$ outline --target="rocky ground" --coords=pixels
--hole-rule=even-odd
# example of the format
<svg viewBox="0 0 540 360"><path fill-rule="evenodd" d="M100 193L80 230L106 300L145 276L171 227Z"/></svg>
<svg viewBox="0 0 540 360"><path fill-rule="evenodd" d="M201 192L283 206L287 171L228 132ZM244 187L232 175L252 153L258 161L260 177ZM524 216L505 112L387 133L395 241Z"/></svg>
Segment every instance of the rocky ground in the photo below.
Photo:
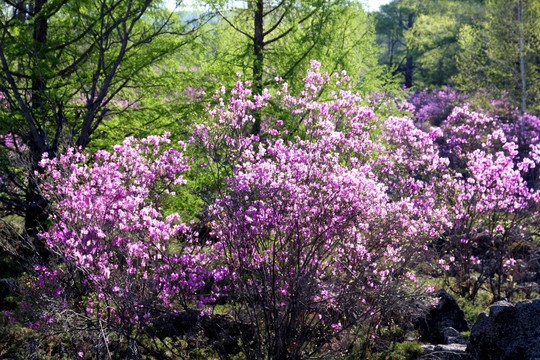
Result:
<svg viewBox="0 0 540 360"><path fill-rule="evenodd" d="M422 337L422 341L431 343L423 346L424 352L420 359L429 360L540 360L540 297L533 300L526 300L520 301L514 305L506 301L499 301L490 306L488 311L480 314L477 320L470 330L470 339L466 339L460 332L469 330L464 314L454 299L445 290L440 290L436 296L440 299L439 303L430 310L425 317L420 318L417 322L417 327Z"/></svg>

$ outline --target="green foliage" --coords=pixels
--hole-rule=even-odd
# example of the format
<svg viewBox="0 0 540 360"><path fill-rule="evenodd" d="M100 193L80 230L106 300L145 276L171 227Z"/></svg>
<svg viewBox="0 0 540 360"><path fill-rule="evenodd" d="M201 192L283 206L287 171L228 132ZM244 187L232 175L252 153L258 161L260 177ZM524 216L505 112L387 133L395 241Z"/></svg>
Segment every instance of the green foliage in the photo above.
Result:
<svg viewBox="0 0 540 360"><path fill-rule="evenodd" d="M22 236L24 225L24 219L14 215L9 215L0 219L0 279L11 278L15 278L25 271L19 260L13 254L21 250L18 245Z"/></svg>
<svg viewBox="0 0 540 360"><path fill-rule="evenodd" d="M454 78L455 82L465 91L474 91L480 88L484 88L496 97L508 93L516 105L523 111L536 114L540 111L538 100L540 96L540 80L539 65L537 59L540 48L538 19L540 15L540 2L536 0L495 0L486 2L484 15L479 17L477 22L461 28L459 34L459 54L457 67L459 72ZM523 60L523 69L520 68Z"/></svg>
<svg viewBox="0 0 540 360"><path fill-rule="evenodd" d="M434 15L421 14L416 21L414 26L405 36L408 47L411 48L417 59L417 65L423 82L418 86L434 85L441 86L448 82L449 75L456 72L455 63L455 55L457 51L456 39L455 35L459 26L455 19L448 14L432 14Z"/></svg>
<svg viewBox="0 0 540 360"><path fill-rule="evenodd" d="M171 141L185 140L189 135L189 126L199 121L198 118L205 105L200 101L204 96L206 88L204 76L196 65L198 53L203 51L197 43L203 32L197 32L184 38L176 35L163 36L152 42L152 46L161 51L161 56L156 59L147 59L145 67L131 77L129 86L123 89L116 96L115 101L104 120L96 131L90 145L90 149L108 149L111 145L121 143L125 137L132 136L139 138L172 130ZM182 17L189 16L184 13L178 13L174 15L176 21L180 22ZM136 60L142 62L144 58L140 58ZM204 17L202 13L196 16ZM149 55L144 51L145 56Z"/></svg>
<svg viewBox="0 0 540 360"><path fill-rule="evenodd" d="M380 59L381 63L394 67L395 72L407 77L407 72L413 72L412 80L414 85L419 88L435 86L439 87L449 83L452 76L457 73L456 61L459 53L458 36L461 27L474 23L482 11L482 7L476 2L468 2L453 0L440 0L427 3L422 1L408 0L395 0L389 4L382 6L380 12L375 14L378 43L385 48Z"/></svg>
<svg viewBox="0 0 540 360"><path fill-rule="evenodd" d="M413 360L418 358L424 351L423 348L416 342L406 341L401 343L397 342L392 344L389 349L378 356L376 360Z"/></svg>
<svg viewBox="0 0 540 360"><path fill-rule="evenodd" d="M280 77L290 84L291 89L297 90L303 87L302 80L311 59L322 59L330 72L341 70L347 70L358 88L366 92L380 90L384 82L384 68L377 66L377 49L374 45L375 33L372 22L359 4L344 0L334 0L329 2L311 1L294 2L286 1L275 7L274 12L266 17L264 25L265 37L262 83L263 87L270 86L275 77ZM200 61L201 71L206 74L205 80L210 83L208 87L214 89L223 85L230 86L236 81L235 72L239 72L249 79L253 79L253 63L255 58L253 41L250 37L254 36L254 13L256 9L255 2L249 2L244 6L234 3L212 2L213 8L219 11L222 16L219 21L210 24L207 31L201 41L210 44L210 49ZM264 3L265 9L269 11L274 8L272 3Z"/></svg>
<svg viewBox="0 0 540 360"><path fill-rule="evenodd" d="M381 328L378 335L387 341L379 341L375 344L370 337L371 333L369 327L358 331L359 335L356 340L347 353L344 353L338 358L346 360L366 359L379 360L413 360L418 358L424 351L418 342L406 340L403 331L400 327L394 325ZM416 332L415 334L406 334L409 336L417 336Z"/></svg>
<svg viewBox="0 0 540 360"><path fill-rule="evenodd" d="M480 289L478 293L474 300L471 300L467 297L451 291L451 294L465 314L465 318L470 325L474 324L480 314L486 311L491 303L492 297L491 292L485 289Z"/></svg>
<svg viewBox="0 0 540 360"><path fill-rule="evenodd" d="M375 27L377 32L377 43L381 46L382 50L379 59L381 63L387 65L393 69L394 74L401 74L404 78L400 80L409 86L408 82L412 81L412 74L413 66L411 49L406 45L405 35L409 29L413 26L417 10L417 4L411 1L405 0L395 0L388 4L381 6L380 11L374 14Z"/></svg>
<svg viewBox="0 0 540 360"><path fill-rule="evenodd" d="M22 327L20 325L8 326L6 322L9 321L4 314L0 314L0 358L7 359L5 358L17 359L21 359L20 354L20 344L30 341L32 337L29 333L29 330Z"/></svg>

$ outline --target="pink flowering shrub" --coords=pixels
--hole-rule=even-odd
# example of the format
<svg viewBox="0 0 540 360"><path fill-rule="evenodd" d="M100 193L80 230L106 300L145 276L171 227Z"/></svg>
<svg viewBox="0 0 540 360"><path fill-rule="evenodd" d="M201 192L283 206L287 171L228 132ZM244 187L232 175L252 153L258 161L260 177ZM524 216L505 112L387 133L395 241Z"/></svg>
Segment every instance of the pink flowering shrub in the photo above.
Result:
<svg viewBox="0 0 540 360"><path fill-rule="evenodd" d="M127 138L122 145L114 146L111 152L99 150L94 156L71 148L64 155L51 159L44 157L41 163L45 173L42 177L42 189L52 208L52 227L40 235L55 256L50 264L36 266L30 291L35 305L31 308L34 319L32 326L44 333L62 328L80 331L78 350L96 355L107 353L110 347L139 348L138 334L148 334L152 327L152 322L168 314L199 304L200 309L216 295L207 285L224 277L227 270L210 264L216 256L210 249L203 250L188 227L180 223L178 214L165 215L160 206L164 197L174 195L174 188L185 182L182 175L189 167L182 151L173 148L163 149L163 145L169 146L168 134L141 139Z"/></svg>
<svg viewBox="0 0 540 360"><path fill-rule="evenodd" d="M521 113L518 108L510 99L506 93L499 97L494 98L486 91L480 91L471 97L470 102L474 105L478 112L482 112L494 119L496 124L502 128L507 137L518 144L521 150L524 146L528 146L534 143L534 139L540 137L540 118L532 114L525 113Z"/></svg>
<svg viewBox="0 0 540 360"><path fill-rule="evenodd" d="M491 146L486 136L492 132L500 129L508 140L518 144L520 154L526 152L540 135L540 118L527 113L521 114L508 98L504 96L494 99L486 90L481 90L476 93L470 94L460 93L447 87L442 90L425 90L417 92L408 98L408 102L403 107L409 105L411 112L417 120L417 125L422 128L426 123L435 126L440 126L443 133L442 149L445 156L456 155L452 152L468 153L482 146Z"/></svg>
<svg viewBox="0 0 540 360"><path fill-rule="evenodd" d="M259 141L259 135L250 135L252 122L256 121L252 113L268 105L266 101L270 96L266 90L262 95L252 95L249 82L237 81L235 88L231 90L231 96L226 105L224 97L227 91L224 86L212 96L217 103L214 107L209 102L206 112L212 120L208 123L194 125L191 141L198 148L202 150L204 160L201 166L208 169L211 173L214 181L219 188L223 178L231 176L231 170L243 155L245 151L249 151L253 144Z"/></svg>
<svg viewBox="0 0 540 360"><path fill-rule="evenodd" d="M508 282L509 276L519 270L511 248L520 243L525 244L530 240L530 233L538 224L533 221L539 215L540 192L528 186L526 179L531 170L540 165L534 152L527 157L518 160L517 143L505 142L502 150L492 153L483 149L477 149L463 156L466 161L465 174L457 171L453 178L446 177L448 190L445 194L452 224L447 230L448 242L444 247L446 255L442 264L444 268L450 270L456 277L461 293L473 299L482 285L487 282L495 299L501 298L505 287L513 285ZM534 146L532 151L538 151ZM474 271L476 276L472 277Z"/></svg>
<svg viewBox="0 0 540 360"><path fill-rule="evenodd" d="M473 110L468 103L461 106L455 106L449 116L441 122L441 127L429 129L430 133L438 132L437 144L440 156L449 158L449 168L441 173L437 180L442 186L436 191L447 208L445 239L442 243L441 266L456 277L457 291L473 299L484 284L488 284L495 299L501 298L505 288L513 286L509 277L519 271L520 265L511 249L527 244L537 223L533 220L538 214L538 160L536 156L540 123L537 118L527 114L521 116L511 113L506 116Z"/></svg>
<svg viewBox="0 0 540 360"><path fill-rule="evenodd" d="M425 89L422 91L417 91L408 98L408 102L412 105L412 109L417 121L421 124L430 124L434 126L440 126L441 122L449 115L454 107L462 105L467 99L466 95L447 86L443 89Z"/></svg>
<svg viewBox="0 0 540 360"><path fill-rule="evenodd" d="M250 89L239 81L228 102L221 99L226 90L216 96L217 103L209 112L216 124L197 127L194 139L207 151L209 161L226 158L229 169L226 185L210 211L214 236L222 242L225 263L231 276L234 314L240 320L256 324L252 347L245 350L250 358L307 358L311 356L326 356L346 346L360 327L374 335L378 326L389 320L388 315L398 311L415 289L411 266L419 256L428 237L436 235L440 226L430 223L426 208L407 195L390 197L391 190L383 180L376 153L390 151L373 141L372 133L380 125L372 110L362 106L360 97L348 90L336 89L328 101L319 100L319 93L327 84L346 85L348 81L346 74L332 76L318 71L319 63L313 62L305 80L305 90L297 96L288 93L287 84L282 84L276 98L292 117L289 121L296 127L293 140L285 140L281 137L288 132L282 119L266 119L261 137L251 136L248 131L253 111L265 106L270 94L266 93L250 101ZM386 166L398 169L404 166L390 153L385 159Z"/></svg>
<svg viewBox="0 0 540 360"><path fill-rule="evenodd" d="M385 145L385 151L381 153L372 161L374 165L379 167L378 172L381 180L387 184L393 197L414 199L417 206L426 209L425 213L435 217L432 221L434 225L445 218L444 207L441 207L438 192L442 186L440 179L443 175L448 173L449 160L441 156L437 141L442 135L440 129L436 128L430 129L428 133L418 129L410 117L390 117L384 123L382 134L382 140Z"/></svg>

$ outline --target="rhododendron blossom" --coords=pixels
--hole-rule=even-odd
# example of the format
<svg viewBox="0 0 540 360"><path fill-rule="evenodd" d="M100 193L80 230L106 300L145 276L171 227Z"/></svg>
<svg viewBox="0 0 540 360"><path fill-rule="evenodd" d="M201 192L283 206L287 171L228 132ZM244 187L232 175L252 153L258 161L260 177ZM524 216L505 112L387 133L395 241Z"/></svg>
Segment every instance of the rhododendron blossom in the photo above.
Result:
<svg viewBox="0 0 540 360"><path fill-rule="evenodd" d="M266 91L259 101L248 101L250 92L246 84L238 82L228 102L223 101L222 94L216 94L216 105L208 110L217 125L198 126L193 139L207 152L209 164L218 159L226 159L229 166L224 192L210 209L213 217L213 234L222 242L226 266L234 277L232 290L238 300L235 314L244 321L261 321L266 335L261 345L269 358L295 357L317 352L325 342L317 343L306 335L308 329L321 335L349 331L353 325L373 322L375 328L383 318L383 308L391 306L391 299L406 297L409 290L401 284L414 283L416 277L408 270L412 260L418 257L426 240L443 229L432 216L433 204L424 205L418 198L421 191L388 180L386 173L391 170L406 177L404 183L415 183L413 176L421 167L434 171L446 163L434 155L418 158L418 164L413 166L399 159L398 152L374 142L371 132L381 125L372 109L361 106L362 98L346 89L350 79L344 73L333 76L318 71L320 63L312 61L312 69L308 70L304 90L298 96L288 93L287 84L281 84L281 91L274 100L292 116L287 122L289 132L285 132L283 119L266 118L261 136L248 135L254 111L265 106L271 95ZM338 77L340 83L328 101L322 101L319 97L322 90ZM433 135L423 139L423 132L412 129L421 140L432 144ZM282 134L292 135L292 140L283 140Z"/></svg>
<svg viewBox="0 0 540 360"><path fill-rule="evenodd" d="M182 151L186 145L179 143L180 150L173 148L163 149L163 145L169 146L168 133L163 136L153 136L140 140L129 138L109 151L98 151L94 156L71 148L61 156L51 159L44 155L41 165L45 172L41 177L44 196L51 201L53 226L40 236L58 260L47 266L36 266L34 289L51 303L67 306L67 301L78 293L83 295L74 306L85 308L84 317L106 322L108 331L114 332L116 326L126 329L150 325L151 318L165 311L184 307L193 302L204 305L218 294L210 290L201 290L210 280L219 281L227 275L227 269L209 265L217 256L211 251L203 251L196 241L196 237L189 227L181 223L177 213L165 216L160 206L161 199L185 182L182 174L190 167ZM52 316L53 324L63 317Z"/></svg>
<svg viewBox="0 0 540 360"><path fill-rule="evenodd" d="M472 110L472 105L468 103L454 105L448 116L440 121L437 143L439 155L447 157L450 161L437 177L435 184L439 183L434 192L447 209L444 251L441 267L456 276L461 294L474 298L484 283L488 283L495 298L500 298L505 279L517 269L515 260L510 252L511 245L527 241L528 227L539 226L534 219L538 211L540 196L538 189L540 159L537 155L540 130L540 119L528 114L521 115L515 110L498 108L502 104L492 100L490 112ZM480 274L473 279L469 276L475 271ZM433 127L423 131L434 132ZM423 113L414 114L422 119ZM444 97L434 101L443 101Z"/></svg>

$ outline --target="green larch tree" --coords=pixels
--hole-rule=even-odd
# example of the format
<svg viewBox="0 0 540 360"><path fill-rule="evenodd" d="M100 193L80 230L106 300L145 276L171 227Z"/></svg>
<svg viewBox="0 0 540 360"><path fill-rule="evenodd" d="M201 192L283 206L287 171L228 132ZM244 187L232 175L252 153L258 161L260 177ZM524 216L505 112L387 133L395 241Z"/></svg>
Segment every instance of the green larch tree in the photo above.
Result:
<svg viewBox="0 0 540 360"><path fill-rule="evenodd" d="M38 163L45 152L50 158L60 155L67 146L86 147L92 140L103 122L114 115L134 106L157 81L152 65L167 57L188 42L199 23L197 19L183 20L163 6L162 2L151 0L98 0L94 1L74 0L5 0L0 5L0 93L2 100L0 107L0 128L3 139L1 149L3 165L0 171L0 205L3 213L13 213L24 217L26 232L33 237L46 218L46 202L40 194L33 179L33 174L40 171ZM25 165L13 165L14 158L24 161Z"/></svg>

